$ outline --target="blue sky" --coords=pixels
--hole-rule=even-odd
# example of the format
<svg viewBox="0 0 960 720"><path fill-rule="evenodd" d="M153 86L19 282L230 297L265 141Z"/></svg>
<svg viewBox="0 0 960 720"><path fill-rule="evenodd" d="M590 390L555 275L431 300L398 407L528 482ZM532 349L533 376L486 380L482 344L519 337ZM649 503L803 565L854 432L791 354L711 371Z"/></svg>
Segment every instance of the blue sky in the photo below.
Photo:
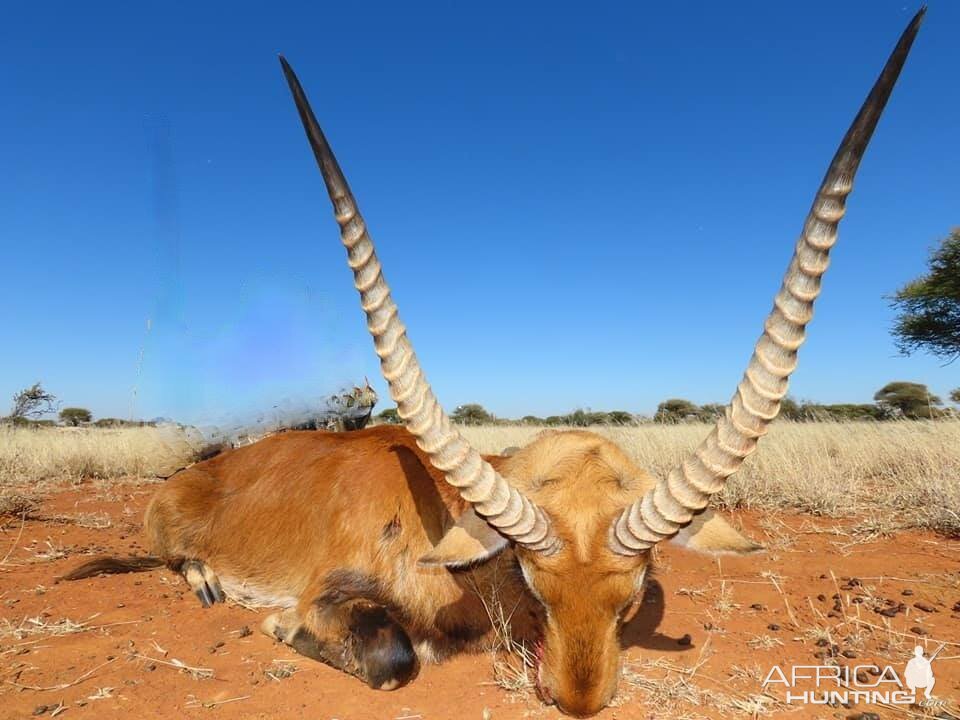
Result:
<svg viewBox="0 0 960 720"><path fill-rule="evenodd" d="M499 415L548 414L584 407L651 412L666 396L725 402L741 375L815 190L837 143L917 4L900 1L847 3L557 3L114 3L17 3L6 8L0 32L0 229L6 308L0 330L0 399L39 379L66 404L90 407L96 416L165 416L197 421L309 400L369 376L385 392L322 185L275 57L282 51L297 71L363 208L415 347L444 405L480 402ZM935 1L862 167L791 391L798 399L865 402L889 379L925 382L941 395L960 384L960 368L925 356L899 357L888 334L893 314L883 296L924 270L928 250L960 221L956 172L960 4Z"/></svg>

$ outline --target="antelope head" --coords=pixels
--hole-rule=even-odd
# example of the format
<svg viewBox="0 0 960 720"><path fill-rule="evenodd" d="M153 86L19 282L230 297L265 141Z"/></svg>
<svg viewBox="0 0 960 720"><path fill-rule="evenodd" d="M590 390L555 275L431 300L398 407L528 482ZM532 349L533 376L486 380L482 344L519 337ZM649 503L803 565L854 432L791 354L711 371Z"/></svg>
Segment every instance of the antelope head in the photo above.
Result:
<svg viewBox="0 0 960 720"><path fill-rule="evenodd" d="M908 25L839 147L816 194L785 275L745 373L733 397L707 439L667 475L653 481L613 444L589 433L548 434L509 458L498 472L458 433L432 391L401 321L365 223L346 180L288 62L280 59L301 119L324 180L382 370L401 418L430 460L470 507L422 563L458 568L483 561L509 548L516 555L529 591L544 607L545 622L539 679L543 696L571 715L588 716L602 709L614 697L619 673L618 626L641 587L654 545L676 537L696 549L747 552L757 548L707 509L710 500L751 453L777 414L801 346L858 166L905 61L924 14L922 9Z"/></svg>

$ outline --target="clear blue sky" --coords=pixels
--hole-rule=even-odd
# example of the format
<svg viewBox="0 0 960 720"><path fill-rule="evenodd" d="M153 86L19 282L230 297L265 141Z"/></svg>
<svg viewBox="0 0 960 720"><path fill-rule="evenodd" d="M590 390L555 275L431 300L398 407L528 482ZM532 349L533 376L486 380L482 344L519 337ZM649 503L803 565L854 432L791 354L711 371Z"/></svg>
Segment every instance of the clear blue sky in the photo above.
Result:
<svg viewBox="0 0 960 720"><path fill-rule="evenodd" d="M917 4L901 0L833 3L194 3L16 3L6 6L0 32L0 224L5 310L0 332L0 401L38 379L69 405L89 406L97 416L166 416L193 421L319 396L369 375L386 397L331 213L275 56L282 51L299 73L364 211L415 346L444 405L480 402L499 415L548 414L584 407L650 412L667 396L725 402L738 382L827 161ZM960 368L923 356L898 357L888 332L893 315L883 296L923 271L929 249L960 221L959 132L960 3L935 0L860 173L791 392L798 399L865 402L889 379L925 382L942 395L960 383Z"/></svg>

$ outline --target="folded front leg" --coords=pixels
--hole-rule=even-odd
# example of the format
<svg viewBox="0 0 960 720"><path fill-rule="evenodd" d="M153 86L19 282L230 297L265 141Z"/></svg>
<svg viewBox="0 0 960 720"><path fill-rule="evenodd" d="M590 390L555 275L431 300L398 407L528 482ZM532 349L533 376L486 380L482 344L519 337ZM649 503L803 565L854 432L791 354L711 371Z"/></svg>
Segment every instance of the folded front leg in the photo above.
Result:
<svg viewBox="0 0 960 720"><path fill-rule="evenodd" d="M407 633L393 618L385 607L366 599L353 599L344 602L328 605L313 604L303 618L294 608L267 616L261 627L262 631L290 646L300 654L323 662L364 680L372 689L393 690L406 684L416 673L418 666L417 658Z"/></svg>

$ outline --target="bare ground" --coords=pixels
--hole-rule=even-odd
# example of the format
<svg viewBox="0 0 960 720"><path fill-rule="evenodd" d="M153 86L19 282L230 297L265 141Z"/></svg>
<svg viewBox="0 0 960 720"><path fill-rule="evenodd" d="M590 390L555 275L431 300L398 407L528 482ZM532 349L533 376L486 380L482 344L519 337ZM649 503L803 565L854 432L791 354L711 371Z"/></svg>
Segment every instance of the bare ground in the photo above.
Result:
<svg viewBox="0 0 960 720"><path fill-rule="evenodd" d="M770 548L765 554L747 558L706 558L669 546L660 553L658 572L641 612L625 631L625 673L616 702L600 718L790 717L801 718L845 718L869 711L881 717L960 717L960 541L918 529L884 535L887 524L854 519L836 520L761 511L735 513L735 521ZM29 717L276 718L406 719L455 718L557 718L559 713L540 704L528 688L506 690L496 683L491 655L464 656L439 666L427 666L410 686L392 693L373 692L354 679L275 644L257 630L263 614L231 604L203 610L180 578L167 570L57 584L55 578L94 553L141 553L141 516L152 487L136 483L84 485L56 493L0 522L0 719ZM852 708L786 705L782 688L762 689L761 682L773 664L890 664L900 675L918 641L929 653L947 641L935 664L937 697L948 702L938 708L861 706Z"/></svg>

